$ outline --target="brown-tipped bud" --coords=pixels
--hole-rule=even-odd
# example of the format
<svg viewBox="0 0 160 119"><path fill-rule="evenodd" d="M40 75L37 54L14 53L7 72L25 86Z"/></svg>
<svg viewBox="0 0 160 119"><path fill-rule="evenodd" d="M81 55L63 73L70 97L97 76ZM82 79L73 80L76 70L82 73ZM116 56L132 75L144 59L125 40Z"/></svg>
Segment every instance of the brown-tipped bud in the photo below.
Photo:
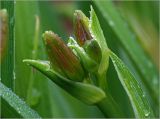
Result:
<svg viewBox="0 0 160 119"><path fill-rule="evenodd" d="M82 11L78 10L76 10L74 14L75 18L74 23L74 28L76 40L77 40L79 45L82 46L83 46L86 40L91 40L92 38L91 34L89 30L89 21L88 17L85 16Z"/></svg>
<svg viewBox="0 0 160 119"><path fill-rule="evenodd" d="M9 30L8 29L8 17L7 10L6 9L2 9L1 11L0 9L0 59L2 59L4 54L5 54L6 44L7 46L8 34Z"/></svg>
<svg viewBox="0 0 160 119"><path fill-rule="evenodd" d="M44 40L48 55L53 68L55 70L62 75L65 76L70 79L76 81L82 81L84 77L84 72L79 60L74 54L71 50L71 49L67 47L67 45L63 42L61 38L53 32L49 31L46 31L43 35Z"/></svg>

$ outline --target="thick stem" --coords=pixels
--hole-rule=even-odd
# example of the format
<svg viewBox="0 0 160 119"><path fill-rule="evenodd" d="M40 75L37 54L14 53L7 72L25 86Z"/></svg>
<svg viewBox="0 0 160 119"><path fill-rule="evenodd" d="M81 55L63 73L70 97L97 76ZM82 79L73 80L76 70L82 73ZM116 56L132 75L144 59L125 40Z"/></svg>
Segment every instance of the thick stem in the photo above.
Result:
<svg viewBox="0 0 160 119"><path fill-rule="evenodd" d="M123 112L119 107L118 105L109 93L107 95L106 93L106 98L101 101L98 103L97 102L97 106L102 112L105 116L105 117L109 117L116 118L125 117Z"/></svg>

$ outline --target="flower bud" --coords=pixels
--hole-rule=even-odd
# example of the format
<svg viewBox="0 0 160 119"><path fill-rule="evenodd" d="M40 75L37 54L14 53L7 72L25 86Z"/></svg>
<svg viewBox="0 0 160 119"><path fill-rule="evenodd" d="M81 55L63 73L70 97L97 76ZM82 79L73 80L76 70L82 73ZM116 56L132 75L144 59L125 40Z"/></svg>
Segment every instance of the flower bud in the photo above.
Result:
<svg viewBox="0 0 160 119"><path fill-rule="evenodd" d="M92 37L89 30L89 21L88 17L85 16L82 11L78 10L76 10L74 14L75 18L74 23L74 28L76 40L77 40L79 45L82 46L84 45L85 41L93 39L92 38Z"/></svg>
<svg viewBox="0 0 160 119"><path fill-rule="evenodd" d="M96 40L93 39L89 30L89 21L88 17L86 17L82 11L78 10L76 10L74 16L75 14L75 33L76 39L79 45L84 48L85 51L88 56L98 64L100 63L102 55L101 53L101 49L99 45Z"/></svg>
<svg viewBox="0 0 160 119"><path fill-rule="evenodd" d="M5 53L6 53L6 49L8 37L9 30L8 29L8 14L6 9L2 9L1 11L0 9L0 59L2 62L2 59Z"/></svg>
<svg viewBox="0 0 160 119"><path fill-rule="evenodd" d="M44 40L47 52L51 63L54 70L58 72L60 74L67 77L68 78L75 81L82 81L84 77L84 72L79 60L74 54L71 50L71 49L67 47L67 45L63 42L61 38L53 32L49 31L46 31L43 35Z"/></svg>
<svg viewBox="0 0 160 119"><path fill-rule="evenodd" d="M84 47L85 52L88 54L91 59L93 59L98 65L100 63L102 56L101 50L99 45L96 40L92 40L94 39L87 41L86 40Z"/></svg>

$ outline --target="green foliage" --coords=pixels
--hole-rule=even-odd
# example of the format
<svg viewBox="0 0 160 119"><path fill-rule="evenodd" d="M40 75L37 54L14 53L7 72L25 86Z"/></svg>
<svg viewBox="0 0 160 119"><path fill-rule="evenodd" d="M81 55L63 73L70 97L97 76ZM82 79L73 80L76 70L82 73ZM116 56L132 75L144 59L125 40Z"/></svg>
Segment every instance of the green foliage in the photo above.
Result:
<svg viewBox="0 0 160 119"><path fill-rule="evenodd" d="M137 69L140 73L142 77L143 81L146 85L147 89L151 92L150 93L156 102L158 102L158 92L157 87L158 89L158 83L154 83L154 82L158 82L158 72L151 60L147 56L144 52L144 50L140 46L135 38L134 34L131 31L127 26L125 22L121 17L119 13L118 13L116 9L111 2L101 2L95 1L95 3L101 12L106 21L107 22L108 22L110 26L118 37L118 39L122 44L122 45L131 58L134 62L138 69Z"/></svg>
<svg viewBox="0 0 160 119"><path fill-rule="evenodd" d="M63 3L46 1L15 1L0 1L1 8L7 9L8 15L8 35L6 35L4 39L8 39L6 43L6 49L1 61L1 78L0 89L2 117L7 118L7 117L16 118L22 117L27 118L35 117L40 118L40 116L45 118L62 117L87 117L91 118L100 117L108 117L151 118L158 117L159 115L158 107L159 103L158 98L159 94L158 85L158 71L155 64L159 65L156 54L160 51L155 50L158 48L158 26L159 24L157 16L158 11L157 2L152 1L148 2L121 2L101 1L95 0L92 2L67 2ZM60 35L64 39L68 39L68 34L73 34L75 31L79 34L75 34L76 38L74 40L74 35L70 37L67 45L77 57L86 76L81 76L77 77L83 82L77 82L76 79L70 81L66 75L61 76L48 61L42 61L47 59L41 35L45 30L51 30ZM72 29L72 17L75 10L76 10L77 16L83 14L83 17L77 23L77 29ZM89 13L89 9L93 2L94 10L91 6L90 19L84 15ZM84 40L82 44L78 44L80 40ZM29 68L25 63L30 65L34 68ZM96 52L94 48L99 48ZM157 51L154 56L153 51ZM33 60L23 60L28 58ZM15 30L14 27L14 19L15 21ZM78 31L82 28L80 32Z"/></svg>
<svg viewBox="0 0 160 119"><path fill-rule="evenodd" d="M55 83L69 93L73 96L85 103L88 104L94 104L105 98L105 93L100 89L91 85L87 84L85 84L77 82L71 81L68 79L67 79L54 71L54 70L50 68L50 63L48 63L44 61L29 60L25 60L23 61L37 69L38 70L49 78Z"/></svg>
<svg viewBox="0 0 160 119"><path fill-rule="evenodd" d="M119 79L125 90L129 98L133 108L136 118L146 118L150 117L152 118L154 117L152 108L151 107L140 85L136 80L133 75L132 75L128 69L120 59L112 52L110 52L110 56L111 58L118 75Z"/></svg>
<svg viewBox="0 0 160 119"><path fill-rule="evenodd" d="M0 1L0 9L3 9L1 10L0 11L0 46L1 48L0 51L0 70L1 83L2 81L5 85L13 90L15 89L15 76L14 67L15 69L14 60L14 42L15 44L14 37L14 2L12 1ZM0 113L1 114L5 117L4 115L8 115L10 114L8 110L10 110L10 109L9 105L7 108L7 103L0 102L1 105L0 110L1 111ZM3 111L2 112L1 109L2 107Z"/></svg>
<svg viewBox="0 0 160 119"><path fill-rule="evenodd" d="M0 46L4 48L3 52L4 51L1 55L1 68L4 70L1 70L1 74L2 82L7 86L12 89L14 89L14 73L15 75L14 68L14 54L13 56L14 52L14 2L12 1L6 1L8 2L2 1L1 4L1 9L5 9L6 14L5 23L4 25L7 25L3 27L5 27L5 29L4 33L6 33L4 37L6 37L2 39L1 43L4 43L1 45L6 45L4 46ZM1 18L1 21L0 22L3 23L2 20L5 18ZM2 31L2 28L1 29ZM4 28L3 29L4 31Z"/></svg>
<svg viewBox="0 0 160 119"><path fill-rule="evenodd" d="M40 118L40 116L33 110L27 105L26 104L23 100L22 100L14 93L8 88L4 85L5 84L0 83L0 97L1 95L3 99L9 103L9 105L13 107L22 117L27 118Z"/></svg>

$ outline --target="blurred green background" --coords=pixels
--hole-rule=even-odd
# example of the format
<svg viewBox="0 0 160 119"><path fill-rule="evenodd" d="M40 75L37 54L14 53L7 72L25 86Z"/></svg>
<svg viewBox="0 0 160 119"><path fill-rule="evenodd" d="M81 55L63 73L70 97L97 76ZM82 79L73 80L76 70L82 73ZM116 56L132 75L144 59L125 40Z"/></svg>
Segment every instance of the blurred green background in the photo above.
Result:
<svg viewBox="0 0 160 119"><path fill-rule="evenodd" d="M96 12L107 41L109 48L113 50L127 65L137 79L139 81L143 84L141 80L141 75L132 61L123 45L119 42L119 38L112 28L112 23L105 20L103 14L92 1L21 1L11 2L1 1L1 8L7 8L10 16L9 20L11 25L9 28L11 37L7 43L7 50L1 61L1 72L2 82L7 86L13 90L17 95L29 104L31 108L35 109L41 117L86 117L84 118L91 117L104 117L100 110L95 106L88 106L76 99L71 96L48 79L43 75L37 71L29 67L21 61L24 59L36 59L47 60L46 54L44 48L41 36L43 32L47 30L51 30L58 34L63 40L67 41L69 36L73 36L73 15L75 10L80 9L89 17L90 5L94 5L93 6ZM118 11L121 17L125 22L127 27L129 28L133 35L140 45L147 56L153 63L158 70L159 68L159 12L159 5L158 1L135 1L129 2L117 1L112 2ZM109 70L107 74L109 86L110 91L115 99L120 105L128 117L133 117L133 112L131 105L127 96L124 90L119 81L112 64L110 62ZM20 115L13 110L3 99L1 105L3 110L1 111L2 117L19 117ZM147 90L147 86L144 85L144 90ZM148 93L149 100L151 98ZM152 104L153 107L156 104Z"/></svg>

